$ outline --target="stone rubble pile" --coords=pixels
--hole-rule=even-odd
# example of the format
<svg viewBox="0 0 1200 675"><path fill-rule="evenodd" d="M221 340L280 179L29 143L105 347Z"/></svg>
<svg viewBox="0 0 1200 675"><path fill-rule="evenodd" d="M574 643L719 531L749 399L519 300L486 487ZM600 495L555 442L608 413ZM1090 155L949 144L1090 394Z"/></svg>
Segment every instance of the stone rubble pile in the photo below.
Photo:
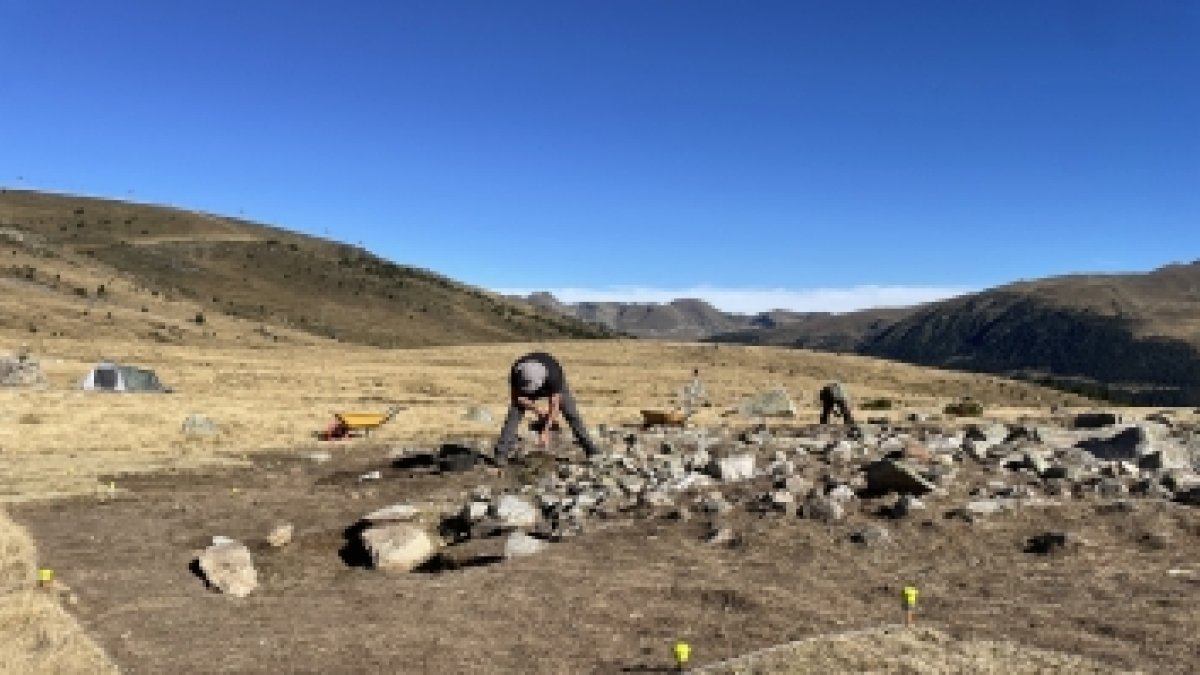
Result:
<svg viewBox="0 0 1200 675"><path fill-rule="evenodd" d="M854 428L818 427L772 431L764 427L736 434L722 428L661 429L637 431L605 430L608 452L594 459L550 465L534 482L501 494L484 485L470 492L455 512L444 514L439 532L406 521L398 531L367 528L363 539L379 568L410 570L436 554L444 541L444 555L490 542L487 555L499 559L536 555L550 543L578 536L607 522L652 517L686 520L696 514L712 524L705 542L725 546L737 541L737 533L722 523L721 516L740 508L769 517L793 517L829 524L882 503L875 513L891 519L944 516L972 522L1023 508L1049 505L1088 495L1109 499L1150 498L1200 505L1200 437L1194 432L1157 421L1126 422L1114 416L1089 415L1065 425L977 424L961 429L924 425L901 429L868 424ZM894 540L891 530L875 523L850 533L850 540L865 546L886 546ZM1057 533L1030 545L1039 551L1065 548ZM396 506L396 520L412 521L411 507ZM972 468L970 485L960 475Z"/></svg>

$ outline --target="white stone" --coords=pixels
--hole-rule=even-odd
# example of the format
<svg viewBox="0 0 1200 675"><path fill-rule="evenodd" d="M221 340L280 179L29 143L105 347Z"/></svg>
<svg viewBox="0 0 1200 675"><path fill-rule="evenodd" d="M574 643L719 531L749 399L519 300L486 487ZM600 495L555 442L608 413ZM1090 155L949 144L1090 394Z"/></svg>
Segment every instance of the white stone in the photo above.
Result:
<svg viewBox="0 0 1200 675"><path fill-rule="evenodd" d="M533 528L537 523L539 514L536 508L525 499L512 495L503 495L493 501L491 513L503 527L522 528Z"/></svg>
<svg viewBox="0 0 1200 675"><path fill-rule="evenodd" d="M747 453L723 458L716 461L714 465L716 476L724 482L732 482L746 480L753 478L755 469L755 455Z"/></svg>

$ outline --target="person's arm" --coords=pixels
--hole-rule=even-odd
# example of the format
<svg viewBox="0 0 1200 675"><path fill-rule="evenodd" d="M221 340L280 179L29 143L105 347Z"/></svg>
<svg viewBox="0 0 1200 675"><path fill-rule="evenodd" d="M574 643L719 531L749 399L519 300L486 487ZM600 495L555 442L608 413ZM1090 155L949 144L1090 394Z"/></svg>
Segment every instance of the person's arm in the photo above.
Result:
<svg viewBox="0 0 1200 675"><path fill-rule="evenodd" d="M561 393L553 393L549 396L548 403L548 410L544 420L544 424L539 434L539 444L543 446L547 446L549 441L549 435L560 409L561 401Z"/></svg>

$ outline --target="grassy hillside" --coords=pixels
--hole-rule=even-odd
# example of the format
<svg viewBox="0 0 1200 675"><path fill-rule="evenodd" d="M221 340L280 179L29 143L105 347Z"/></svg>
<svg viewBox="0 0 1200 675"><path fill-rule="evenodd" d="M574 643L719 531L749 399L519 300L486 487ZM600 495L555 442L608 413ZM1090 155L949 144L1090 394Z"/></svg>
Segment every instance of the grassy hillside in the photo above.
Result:
<svg viewBox="0 0 1200 675"><path fill-rule="evenodd" d="M987 291L887 314L875 310L848 314L818 323L797 322L781 328L733 333L717 337L717 341L849 351L934 366L1017 375L1124 402L1159 405L1194 405L1200 403L1200 263L1171 265L1146 274L1110 275L1077 275L1012 284Z"/></svg>
<svg viewBox="0 0 1200 675"><path fill-rule="evenodd" d="M355 247L232 218L117 201L7 190L0 192L0 287L5 298L0 328L19 329L37 335L76 337L100 335L175 343L210 342L310 342L328 337L347 342L394 347L536 339L604 337L606 330L447 279L426 270L395 264Z"/></svg>

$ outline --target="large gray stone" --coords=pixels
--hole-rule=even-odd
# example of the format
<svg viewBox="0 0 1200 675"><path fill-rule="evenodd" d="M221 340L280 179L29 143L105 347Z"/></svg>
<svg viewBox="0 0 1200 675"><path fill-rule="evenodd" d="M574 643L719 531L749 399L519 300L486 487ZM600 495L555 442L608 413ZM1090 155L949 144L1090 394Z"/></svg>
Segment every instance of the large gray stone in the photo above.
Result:
<svg viewBox="0 0 1200 675"><path fill-rule="evenodd" d="M363 545L370 554L374 569L392 572L409 572L423 564L435 555L437 548L434 540L423 528L407 523L395 523L366 529L360 535Z"/></svg>
<svg viewBox="0 0 1200 675"><path fill-rule="evenodd" d="M205 550L198 558L199 567L209 585L223 593L237 597L246 597L258 587L257 571L254 567L249 549L242 543L222 537L214 539L214 543Z"/></svg>
<svg viewBox="0 0 1200 675"><path fill-rule="evenodd" d="M893 460L881 460L868 465L865 470L868 491L877 494L896 493L920 496L933 491L936 487L921 475L916 469L902 462Z"/></svg>
<svg viewBox="0 0 1200 675"><path fill-rule="evenodd" d="M205 437L218 435L220 431L219 427L215 421L203 415L191 415L184 420L182 426L182 430L185 435L192 437Z"/></svg>
<svg viewBox="0 0 1200 675"><path fill-rule="evenodd" d="M765 391L742 402L738 409L743 416L755 417L796 417L796 406L786 391L781 388Z"/></svg>

